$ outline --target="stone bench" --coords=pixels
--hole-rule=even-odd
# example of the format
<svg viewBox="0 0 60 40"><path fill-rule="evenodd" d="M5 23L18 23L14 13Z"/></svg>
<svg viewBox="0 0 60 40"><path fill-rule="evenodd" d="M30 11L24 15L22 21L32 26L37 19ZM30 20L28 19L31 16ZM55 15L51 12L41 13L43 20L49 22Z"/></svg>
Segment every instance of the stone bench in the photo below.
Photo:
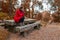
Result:
<svg viewBox="0 0 60 40"><path fill-rule="evenodd" d="M0 26L2 26L6 23L0 23Z"/></svg>
<svg viewBox="0 0 60 40"><path fill-rule="evenodd" d="M40 29L40 25L41 26L39 21L36 22L31 24L30 24L23 26L18 26L16 27L16 31L20 32L21 34L23 31L23 35L26 36L27 32L34 29L36 27L38 29Z"/></svg>

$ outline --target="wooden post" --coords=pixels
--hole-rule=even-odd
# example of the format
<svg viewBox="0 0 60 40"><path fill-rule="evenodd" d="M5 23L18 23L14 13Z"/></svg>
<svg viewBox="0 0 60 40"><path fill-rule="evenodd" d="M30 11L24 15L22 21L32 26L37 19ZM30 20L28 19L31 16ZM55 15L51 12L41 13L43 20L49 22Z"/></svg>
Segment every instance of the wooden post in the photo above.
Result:
<svg viewBox="0 0 60 40"><path fill-rule="evenodd" d="M32 19L34 15L34 4L35 2L33 0L32 11Z"/></svg>
<svg viewBox="0 0 60 40"><path fill-rule="evenodd" d="M13 8L12 1L13 0L9 0L9 16L12 16L13 9L11 8Z"/></svg>
<svg viewBox="0 0 60 40"><path fill-rule="evenodd" d="M0 1L0 12L2 9L2 1Z"/></svg>

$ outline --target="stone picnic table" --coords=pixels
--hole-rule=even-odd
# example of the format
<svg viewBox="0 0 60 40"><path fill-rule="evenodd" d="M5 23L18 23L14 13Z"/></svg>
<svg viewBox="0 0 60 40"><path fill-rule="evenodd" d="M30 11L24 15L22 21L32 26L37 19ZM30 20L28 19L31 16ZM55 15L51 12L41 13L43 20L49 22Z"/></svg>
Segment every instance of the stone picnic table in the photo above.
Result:
<svg viewBox="0 0 60 40"><path fill-rule="evenodd" d="M8 31L15 30L13 29L17 26L20 26L18 25L13 21L15 20L4 20L4 24L5 28L4 26L5 30L7 28L10 30ZM36 19L32 19L28 18L30 19L24 19L24 26L30 24L37 22L36 21Z"/></svg>
<svg viewBox="0 0 60 40"><path fill-rule="evenodd" d="M13 31L19 31L21 33L22 31L25 37L25 34L27 34L27 32L34 29L35 28L39 29L40 27L40 22L35 19L25 19L24 22L25 25L21 26L18 25L17 27L15 22L13 21L15 20L6 20L4 21L5 25L4 23L5 28L4 26L5 30L7 27L8 31L13 32L11 31L15 32Z"/></svg>

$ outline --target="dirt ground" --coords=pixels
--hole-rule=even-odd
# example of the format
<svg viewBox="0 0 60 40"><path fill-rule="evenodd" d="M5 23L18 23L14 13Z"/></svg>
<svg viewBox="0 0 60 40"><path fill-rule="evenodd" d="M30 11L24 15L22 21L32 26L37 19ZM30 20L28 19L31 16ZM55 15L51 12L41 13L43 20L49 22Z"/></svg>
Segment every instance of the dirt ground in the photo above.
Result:
<svg viewBox="0 0 60 40"><path fill-rule="evenodd" d="M41 27L40 30L35 30L29 34L25 37L22 37L16 34L11 33L10 36L8 40L60 40L60 24L54 23L50 24L49 24L45 27Z"/></svg>

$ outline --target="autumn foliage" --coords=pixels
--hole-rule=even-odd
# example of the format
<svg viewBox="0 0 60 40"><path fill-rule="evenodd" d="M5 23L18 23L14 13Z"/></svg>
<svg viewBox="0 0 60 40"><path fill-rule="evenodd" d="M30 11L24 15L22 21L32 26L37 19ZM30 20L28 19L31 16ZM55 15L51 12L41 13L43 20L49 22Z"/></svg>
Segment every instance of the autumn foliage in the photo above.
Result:
<svg viewBox="0 0 60 40"><path fill-rule="evenodd" d="M7 20L12 19L14 18L10 16L6 13L0 12L0 20L5 20L3 19Z"/></svg>

